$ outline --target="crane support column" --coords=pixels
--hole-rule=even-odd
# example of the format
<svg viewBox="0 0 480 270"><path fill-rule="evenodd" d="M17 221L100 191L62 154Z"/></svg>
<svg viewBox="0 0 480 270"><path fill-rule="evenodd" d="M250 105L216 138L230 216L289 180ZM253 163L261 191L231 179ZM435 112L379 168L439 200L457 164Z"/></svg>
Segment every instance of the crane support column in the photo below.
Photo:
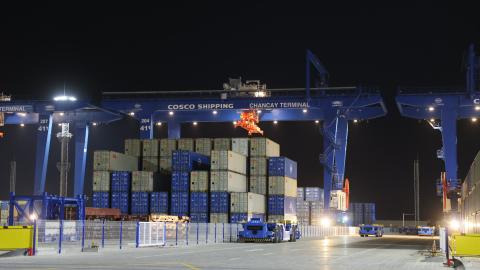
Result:
<svg viewBox="0 0 480 270"><path fill-rule="evenodd" d="M338 148L335 152L335 162L337 173L336 182L332 183L334 188L339 190L343 189L345 176L345 168L346 154L348 139L348 120L344 116L340 116L337 121L337 130L336 143Z"/></svg>
<svg viewBox="0 0 480 270"><path fill-rule="evenodd" d="M75 125L74 137L75 143L75 154L74 177L74 197L84 194L84 189L85 173L87 154L89 134L89 127L88 123L82 122L76 122Z"/></svg>
<svg viewBox="0 0 480 270"><path fill-rule="evenodd" d="M52 114L39 115L39 124L37 130L36 156L35 162L34 191L34 195L42 195L45 190L45 186L47 169L51 138L52 126Z"/></svg>
<svg viewBox="0 0 480 270"><path fill-rule="evenodd" d="M452 105L446 104L446 106L442 108L441 115L441 126L443 149L443 157L445 164L446 178L448 185L448 192L450 196L452 205L452 210L455 211L457 207L456 206L456 202L457 196L455 196L456 191L458 193L459 183L457 176L457 133L456 129L457 115L457 108Z"/></svg>
<svg viewBox="0 0 480 270"><path fill-rule="evenodd" d="M140 139L153 139L153 122L152 115L150 114L145 114L143 113L139 115L140 125L139 130L140 128Z"/></svg>
<svg viewBox="0 0 480 270"><path fill-rule="evenodd" d="M179 139L181 136L181 124L182 123L178 122L169 121L167 125L168 125L168 138L173 139Z"/></svg>

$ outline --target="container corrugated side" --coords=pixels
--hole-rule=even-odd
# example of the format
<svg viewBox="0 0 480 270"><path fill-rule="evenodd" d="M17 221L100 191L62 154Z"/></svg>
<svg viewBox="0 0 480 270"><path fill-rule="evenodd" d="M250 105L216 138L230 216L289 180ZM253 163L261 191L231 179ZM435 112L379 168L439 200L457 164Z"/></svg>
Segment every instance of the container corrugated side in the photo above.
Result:
<svg viewBox="0 0 480 270"><path fill-rule="evenodd" d="M253 157L278 157L280 154L280 148L279 144L269 139L265 138L257 137L259 138L251 138L250 141L250 156Z"/></svg>
<svg viewBox="0 0 480 270"><path fill-rule="evenodd" d="M149 203L150 203L149 193L145 192L132 192L131 195L131 214L136 215L145 215L149 214L150 207Z"/></svg>
<svg viewBox="0 0 480 270"><path fill-rule="evenodd" d="M303 187L297 187L297 199L304 200L305 200L305 191Z"/></svg>
<svg viewBox="0 0 480 270"><path fill-rule="evenodd" d="M190 174L190 191L207 192L209 189L210 182L209 177L209 171L192 171Z"/></svg>
<svg viewBox="0 0 480 270"><path fill-rule="evenodd" d="M249 145L250 139L248 138L232 138L232 142L231 145L232 145L231 149L232 151L248 157L249 156L249 152L250 144Z"/></svg>
<svg viewBox="0 0 480 270"><path fill-rule="evenodd" d="M291 197L296 197L297 193L297 180L289 178L290 177L274 176L269 176L268 180L269 184L268 193L270 195L283 195Z"/></svg>
<svg viewBox="0 0 480 270"><path fill-rule="evenodd" d="M130 191L131 187L131 172L119 171L114 171L113 173L112 171L110 175L111 179L111 191L114 192L126 192Z"/></svg>
<svg viewBox="0 0 480 270"><path fill-rule="evenodd" d="M126 139L124 142L124 153L127 155L138 157L141 157L143 149L142 146L142 141L139 139Z"/></svg>
<svg viewBox="0 0 480 270"><path fill-rule="evenodd" d="M168 214L169 202L169 196L168 192L152 192L150 195L150 213L161 214Z"/></svg>
<svg viewBox="0 0 480 270"><path fill-rule="evenodd" d="M271 176L285 176L293 179L297 179L297 162L294 161L286 157L272 157L267 161L269 162L268 167L268 175Z"/></svg>
<svg viewBox="0 0 480 270"><path fill-rule="evenodd" d="M190 189L190 174L189 172L181 171L175 171L173 172L172 173L172 180L171 187L172 191L177 192L188 192Z"/></svg>
<svg viewBox="0 0 480 270"><path fill-rule="evenodd" d="M213 150L220 151L226 151L231 150L231 143L232 139L230 138L214 138L213 143Z"/></svg>
<svg viewBox="0 0 480 270"><path fill-rule="evenodd" d="M210 213L210 223L229 223L229 214L227 213Z"/></svg>
<svg viewBox="0 0 480 270"><path fill-rule="evenodd" d="M231 192L230 207L230 213L255 213L264 214L266 211L266 200L264 195L248 192Z"/></svg>
<svg viewBox="0 0 480 270"><path fill-rule="evenodd" d="M209 197L207 192L191 192L190 195L190 213L208 213L209 208L208 204L209 200Z"/></svg>
<svg viewBox="0 0 480 270"><path fill-rule="evenodd" d="M265 221L265 214L255 213L232 213L230 217L230 223L245 223L252 219L253 218L258 218L263 221Z"/></svg>
<svg viewBox="0 0 480 270"><path fill-rule="evenodd" d="M247 192L247 180L246 176L238 173L227 171L210 171L210 191L216 191L239 192Z"/></svg>
<svg viewBox="0 0 480 270"><path fill-rule="evenodd" d="M296 215L296 210L297 206L296 199L295 197L290 197L282 195L269 195L268 198L268 211L267 211L269 215Z"/></svg>
<svg viewBox="0 0 480 270"><path fill-rule="evenodd" d="M171 215L184 216L188 216L189 214L189 192L171 192L171 205L170 203L171 211Z"/></svg>
<svg viewBox="0 0 480 270"><path fill-rule="evenodd" d="M229 213L230 205L230 193L226 192L210 192L210 212L213 213Z"/></svg>
<svg viewBox="0 0 480 270"><path fill-rule="evenodd" d="M108 171L94 171L93 174L93 191L96 192L100 192L104 191L106 192L110 191L110 172Z"/></svg>
<svg viewBox="0 0 480 270"><path fill-rule="evenodd" d="M305 200L308 201L323 201L324 199L324 192L322 188L318 187L305 187Z"/></svg>
<svg viewBox="0 0 480 270"><path fill-rule="evenodd" d="M159 161L159 170L163 172L171 172L172 170L172 158L170 157L161 157Z"/></svg>
<svg viewBox="0 0 480 270"><path fill-rule="evenodd" d="M263 157L252 157L250 158L249 169L250 175L253 176L251 175L267 176L268 160L267 158Z"/></svg>
<svg viewBox="0 0 480 270"><path fill-rule="evenodd" d="M111 195L111 208L118 208L122 214L127 214L129 213L130 199L130 193L128 192L112 192Z"/></svg>
<svg viewBox="0 0 480 270"><path fill-rule="evenodd" d="M209 217L208 213L190 213L190 222L193 223L208 223L209 221Z"/></svg>
<svg viewBox="0 0 480 270"><path fill-rule="evenodd" d="M157 139L145 139L143 140L142 141L142 156L145 157L158 157L160 153L159 150L159 140Z"/></svg>
<svg viewBox="0 0 480 270"><path fill-rule="evenodd" d="M160 139L160 156L163 157L171 157L173 151L177 150L177 140L173 139Z"/></svg>
<svg viewBox="0 0 480 270"><path fill-rule="evenodd" d="M158 182L157 174L152 173L154 172L142 171L136 171L132 172L132 192L150 192L155 191L158 187L159 183Z"/></svg>
<svg viewBox="0 0 480 270"><path fill-rule="evenodd" d="M213 149L213 144L212 139L208 138L198 138L196 139L195 140L195 152L199 153L203 155L210 156L211 152Z"/></svg>
<svg viewBox="0 0 480 270"><path fill-rule="evenodd" d="M145 171L157 172L159 169L159 158L157 157L143 157L142 160L142 170Z"/></svg>
<svg viewBox="0 0 480 270"><path fill-rule="evenodd" d="M96 208L110 208L110 196L109 192L94 192L92 198L92 206Z"/></svg>
<svg viewBox="0 0 480 270"><path fill-rule="evenodd" d="M236 172L242 174L246 174L246 162L247 164L246 156L236 153L232 151L219 151L215 150L211 152L211 170L226 170Z"/></svg>
<svg viewBox="0 0 480 270"><path fill-rule="evenodd" d="M94 151L94 165L93 167L94 171L133 171L138 170L138 158L120 153L111 151L106 151L100 150L102 151Z"/></svg>
<svg viewBox="0 0 480 270"><path fill-rule="evenodd" d="M178 144L178 150L180 150L191 151L191 152L195 151L194 143L194 139L190 138L180 138L182 139L178 139L177 146Z"/></svg>
<svg viewBox="0 0 480 270"><path fill-rule="evenodd" d="M268 181L267 176L261 176L253 175L249 177L249 192L251 192L259 194L266 195L268 190Z"/></svg>

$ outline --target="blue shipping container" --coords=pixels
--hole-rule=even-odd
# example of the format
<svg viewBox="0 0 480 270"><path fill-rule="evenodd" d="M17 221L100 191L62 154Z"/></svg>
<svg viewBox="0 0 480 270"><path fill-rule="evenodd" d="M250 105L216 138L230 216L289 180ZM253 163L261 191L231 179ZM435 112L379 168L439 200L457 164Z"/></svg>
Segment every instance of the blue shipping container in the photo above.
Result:
<svg viewBox="0 0 480 270"><path fill-rule="evenodd" d="M283 215L288 214L295 215L296 213L296 198L294 197L290 197L282 195L269 195L268 198L268 214L271 215Z"/></svg>
<svg viewBox="0 0 480 270"><path fill-rule="evenodd" d="M129 196L129 192L112 192L111 196L112 196L111 204L111 208L118 208L122 214L128 214L129 212L129 207L130 203Z"/></svg>
<svg viewBox="0 0 480 270"><path fill-rule="evenodd" d="M333 188L339 190L343 189L344 185L344 179L334 178L333 181Z"/></svg>
<svg viewBox="0 0 480 270"><path fill-rule="evenodd" d="M188 192L190 189L190 173L185 171L175 171L173 172L172 173L172 181L171 190L175 192Z"/></svg>
<svg viewBox="0 0 480 270"><path fill-rule="evenodd" d="M190 195L190 213L208 213L208 193L206 192L191 192Z"/></svg>
<svg viewBox="0 0 480 270"><path fill-rule="evenodd" d="M178 150L179 151L173 151L172 158L172 171L185 171L189 172L193 170L202 170L209 169L210 165L210 158L207 156L199 154L194 152Z"/></svg>
<svg viewBox="0 0 480 270"><path fill-rule="evenodd" d="M268 163L268 172L269 176L285 176L293 179L297 179L297 164L296 162L285 157L270 157Z"/></svg>
<svg viewBox="0 0 480 270"><path fill-rule="evenodd" d="M213 213L228 213L230 209L230 194L227 192L211 192L210 195L210 212Z"/></svg>
<svg viewBox="0 0 480 270"><path fill-rule="evenodd" d="M110 208L110 196L109 192L95 192L93 193L92 206L95 208Z"/></svg>
<svg viewBox="0 0 480 270"><path fill-rule="evenodd" d="M189 193L187 192L172 192L171 195L171 215L184 216L188 216L189 210Z"/></svg>
<svg viewBox="0 0 480 270"><path fill-rule="evenodd" d="M131 174L130 172L120 171L115 171L111 173L111 191L114 192L127 192L130 190L131 182Z"/></svg>
<svg viewBox="0 0 480 270"><path fill-rule="evenodd" d="M250 215L247 213L231 213L230 219L230 223L243 223L247 222L252 218L260 218L261 220L265 220L265 215L261 214L250 214Z"/></svg>
<svg viewBox="0 0 480 270"><path fill-rule="evenodd" d="M149 213L149 193L145 192L132 192L131 195L131 214L136 215L148 215Z"/></svg>
<svg viewBox="0 0 480 270"><path fill-rule="evenodd" d="M168 204L169 206L168 199L168 192L152 192L150 196L150 212L153 213L157 213L168 214Z"/></svg>
<svg viewBox="0 0 480 270"><path fill-rule="evenodd" d="M190 222L195 223L208 223L209 219L209 214L207 213L191 213L190 216Z"/></svg>

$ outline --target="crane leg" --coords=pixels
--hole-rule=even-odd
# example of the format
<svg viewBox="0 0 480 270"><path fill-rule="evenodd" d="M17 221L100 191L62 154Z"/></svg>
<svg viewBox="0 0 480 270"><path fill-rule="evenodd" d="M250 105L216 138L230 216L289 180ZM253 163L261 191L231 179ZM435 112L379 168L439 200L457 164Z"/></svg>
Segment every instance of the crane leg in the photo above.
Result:
<svg viewBox="0 0 480 270"><path fill-rule="evenodd" d="M34 195L42 195L45 190L45 186L47 169L51 138L52 126L52 116L50 113L45 115L39 115L39 124L37 130L36 155L35 164L34 187Z"/></svg>

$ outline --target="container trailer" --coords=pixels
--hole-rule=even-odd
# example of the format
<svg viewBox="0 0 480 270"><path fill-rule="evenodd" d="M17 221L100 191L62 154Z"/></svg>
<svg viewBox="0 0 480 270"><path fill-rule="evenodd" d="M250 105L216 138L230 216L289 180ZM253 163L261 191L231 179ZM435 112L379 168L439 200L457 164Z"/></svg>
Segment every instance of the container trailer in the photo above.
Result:
<svg viewBox="0 0 480 270"><path fill-rule="evenodd" d="M359 235L362 237L367 237L370 235L372 235L376 237L382 237L384 233L384 229L383 225L371 224L361 224L359 227Z"/></svg>
<svg viewBox="0 0 480 270"><path fill-rule="evenodd" d="M283 241L287 241L294 242L299 239L301 235L297 228L297 224L287 223L267 223L258 218L252 218L247 223L243 224L243 230L239 232L238 236L239 242L268 242L279 243Z"/></svg>

